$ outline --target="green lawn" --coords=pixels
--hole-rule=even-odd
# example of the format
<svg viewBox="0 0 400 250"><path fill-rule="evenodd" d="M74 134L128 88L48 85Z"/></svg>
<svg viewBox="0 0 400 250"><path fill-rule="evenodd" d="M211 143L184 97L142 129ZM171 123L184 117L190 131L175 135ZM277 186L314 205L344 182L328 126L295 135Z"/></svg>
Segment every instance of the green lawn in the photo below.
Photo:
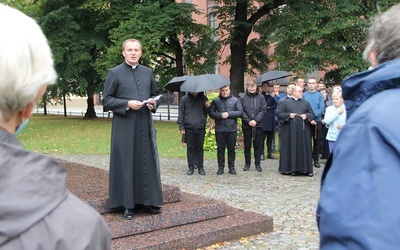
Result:
<svg viewBox="0 0 400 250"><path fill-rule="evenodd" d="M85 120L81 117L66 117L59 115L52 115L34 114L30 120L28 125L18 138L27 149L38 152L51 155L64 154L95 154L109 154L110 147L111 119L104 118L100 118L93 120ZM176 122L155 121L157 131L158 149L161 157L170 158L186 158L186 146L182 145L181 140L181 136ZM216 159L216 151L212 152L205 152L205 159ZM236 158L240 160L244 158L242 149L238 149Z"/></svg>

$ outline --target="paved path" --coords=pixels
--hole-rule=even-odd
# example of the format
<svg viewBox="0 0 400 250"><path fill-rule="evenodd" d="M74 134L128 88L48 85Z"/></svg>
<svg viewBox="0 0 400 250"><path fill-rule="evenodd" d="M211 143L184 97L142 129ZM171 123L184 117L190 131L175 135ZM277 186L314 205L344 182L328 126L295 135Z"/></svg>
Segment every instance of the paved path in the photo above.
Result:
<svg viewBox="0 0 400 250"><path fill-rule="evenodd" d="M322 164L322 168L314 170L315 177L297 176L285 176L278 173L278 160L270 160L262 161L263 173L255 172L254 167L248 172L242 171L243 162L236 162L238 175L234 176L226 173L220 176L216 176L217 162L211 160L205 161L206 176L201 176L196 173L192 176L186 175L187 168L186 159L161 159L161 177L163 183L178 186L183 191L205 196L223 201L234 207L267 215L273 217L274 229L272 233L258 235L231 242L224 242L203 249L304 249L319 249L318 238L319 236L315 218L315 212L319 196L320 180L324 164ZM67 160L100 168L108 169L108 156L66 155L57 155L56 158Z"/></svg>

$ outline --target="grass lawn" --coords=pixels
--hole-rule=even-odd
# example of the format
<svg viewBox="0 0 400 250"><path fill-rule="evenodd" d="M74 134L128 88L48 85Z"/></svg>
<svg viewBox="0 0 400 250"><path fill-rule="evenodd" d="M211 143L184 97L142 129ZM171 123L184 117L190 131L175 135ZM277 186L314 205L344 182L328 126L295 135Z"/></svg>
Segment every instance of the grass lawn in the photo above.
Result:
<svg viewBox="0 0 400 250"><path fill-rule="evenodd" d="M28 125L22 133L18 137L21 142L27 149L38 152L51 155L64 154L79 154L96 155L109 154L110 148L111 124L111 119L105 118L100 118L93 120L85 120L81 117L66 117L59 115L52 115L34 114L30 120ZM186 158L186 146L181 144L181 136L176 122L155 121L157 132L158 148L160 157L171 158ZM204 153L206 159L216 159L216 151L213 152L209 151ZM237 149L236 154L237 160L244 160L243 149Z"/></svg>

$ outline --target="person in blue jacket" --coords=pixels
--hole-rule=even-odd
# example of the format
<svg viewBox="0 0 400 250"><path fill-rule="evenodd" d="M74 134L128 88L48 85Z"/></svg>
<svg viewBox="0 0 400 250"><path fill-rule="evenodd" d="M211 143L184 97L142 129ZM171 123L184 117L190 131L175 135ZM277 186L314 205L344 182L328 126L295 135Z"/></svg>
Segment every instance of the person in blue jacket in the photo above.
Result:
<svg viewBox="0 0 400 250"><path fill-rule="evenodd" d="M346 78L342 84L342 95L345 101L347 116L346 124L340 133L334 150L326 165L322 178L320 198L317 213L317 218L320 235L320 249L398 249L400 245L400 196L397 192L400 188L400 139L398 125L400 121L400 116L397 110L400 103L400 4L396 4L388 10L376 17L369 30L369 40L364 53L364 58L371 63L371 69L356 74Z"/></svg>

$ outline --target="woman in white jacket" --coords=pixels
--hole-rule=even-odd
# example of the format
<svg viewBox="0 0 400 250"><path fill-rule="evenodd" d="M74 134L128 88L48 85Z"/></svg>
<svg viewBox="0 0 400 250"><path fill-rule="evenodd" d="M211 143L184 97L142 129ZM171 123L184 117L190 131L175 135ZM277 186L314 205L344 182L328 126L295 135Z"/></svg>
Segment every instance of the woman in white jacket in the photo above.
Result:
<svg viewBox="0 0 400 250"><path fill-rule="evenodd" d="M341 94L340 92L335 92L332 96L333 105L326 108L326 111L324 119L325 124L328 126L328 130L326 138L328 140L329 144L329 150L331 154L334 149L337 137L338 137L340 131L343 127L345 125L346 119L346 111Z"/></svg>

